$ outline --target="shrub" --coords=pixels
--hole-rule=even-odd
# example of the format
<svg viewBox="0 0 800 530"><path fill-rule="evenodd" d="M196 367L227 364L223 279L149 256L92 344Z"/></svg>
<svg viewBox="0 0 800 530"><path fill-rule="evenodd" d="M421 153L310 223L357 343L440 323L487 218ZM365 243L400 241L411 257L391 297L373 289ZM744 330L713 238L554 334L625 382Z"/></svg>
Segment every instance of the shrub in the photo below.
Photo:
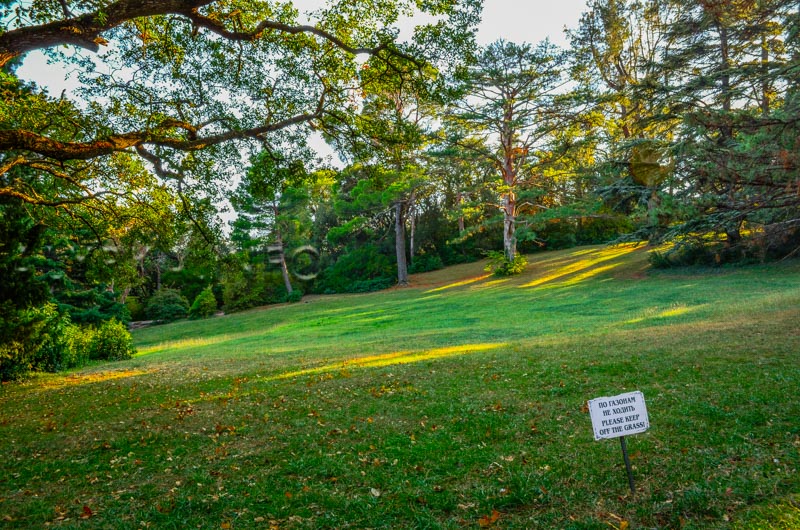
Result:
<svg viewBox="0 0 800 530"><path fill-rule="evenodd" d="M141 302L138 296L127 296L125 301L125 305L132 320L136 321L145 319L145 306Z"/></svg>
<svg viewBox="0 0 800 530"><path fill-rule="evenodd" d="M304 293L298 289L293 289L292 293L287 293L284 299L285 302L294 303L301 301Z"/></svg>
<svg viewBox="0 0 800 530"><path fill-rule="evenodd" d="M364 292L365 282L377 282L382 285L387 284L392 285L395 271L392 263L388 257L380 252L375 245L365 245L341 256L334 265L323 271L318 283L318 290L325 292Z"/></svg>
<svg viewBox="0 0 800 530"><path fill-rule="evenodd" d="M79 327L71 323L69 315L54 311L52 305L44 306L47 313L44 327L39 338L40 344L34 356L31 366L33 370L40 371L55 372L78 366L74 358L71 345L70 331Z"/></svg>
<svg viewBox="0 0 800 530"><path fill-rule="evenodd" d="M217 302L211 287L209 286L198 294L193 303L189 311L189 316L194 319L205 318L212 316L216 313L217 307Z"/></svg>
<svg viewBox="0 0 800 530"><path fill-rule="evenodd" d="M415 256L414 260L408 271L410 273L420 273L438 270L444 267L444 264L441 258L437 254L428 253Z"/></svg>
<svg viewBox="0 0 800 530"><path fill-rule="evenodd" d="M89 363L92 345L92 341L96 332L95 328L91 327L82 327L72 324L65 331L65 337L69 345L69 359L65 369L84 366Z"/></svg>
<svg viewBox="0 0 800 530"><path fill-rule="evenodd" d="M119 321L113 319L103 323L93 334L89 343L89 358L96 360L121 360L130 359L135 352L133 345L132 338L125 326Z"/></svg>
<svg viewBox="0 0 800 530"><path fill-rule="evenodd" d="M267 271L264 264L249 264L241 262L235 262L228 265L222 279L222 298L226 312L233 312L273 303L278 303L284 300L286 292L280 272Z"/></svg>
<svg viewBox="0 0 800 530"><path fill-rule="evenodd" d="M162 289L153 294L148 302L145 310L145 314L148 319L163 322L170 322L184 318L188 315L189 308L189 304L185 297L182 296L179 291L172 289Z"/></svg>
<svg viewBox="0 0 800 530"><path fill-rule="evenodd" d="M61 317L54 304L48 303L41 306L20 310L16 309L9 303L0 304L0 314L4 314L0 321L0 380L7 381L22 378L40 363L47 364L46 360L38 358L40 351L45 343L49 343L52 337L48 334L51 328L58 328L56 324ZM51 352L41 352L47 356L57 355L56 349ZM52 344L54 349L58 344Z"/></svg>
<svg viewBox="0 0 800 530"><path fill-rule="evenodd" d="M488 251L487 255L489 262L485 269L487 272L491 272L497 276L510 276L518 274L522 272L527 264L527 260L524 255L517 253L513 261L509 261L503 252L495 251Z"/></svg>
<svg viewBox="0 0 800 530"><path fill-rule="evenodd" d="M387 278L379 278L368 280L356 281L350 284L350 290L347 292L356 293L363 293L376 291L386 289L394 285L396 281L394 278Z"/></svg>

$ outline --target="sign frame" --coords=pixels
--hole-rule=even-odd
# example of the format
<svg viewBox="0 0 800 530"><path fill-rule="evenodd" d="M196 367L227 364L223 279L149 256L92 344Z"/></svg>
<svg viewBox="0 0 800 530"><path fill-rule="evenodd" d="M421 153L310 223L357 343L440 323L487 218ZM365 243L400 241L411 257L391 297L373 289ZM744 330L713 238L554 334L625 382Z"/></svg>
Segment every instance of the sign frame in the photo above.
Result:
<svg viewBox="0 0 800 530"><path fill-rule="evenodd" d="M647 408L642 391L634 391L614 396L603 396L588 401L588 405L593 428L595 441L622 437L642 433L648 430L650 426Z"/></svg>

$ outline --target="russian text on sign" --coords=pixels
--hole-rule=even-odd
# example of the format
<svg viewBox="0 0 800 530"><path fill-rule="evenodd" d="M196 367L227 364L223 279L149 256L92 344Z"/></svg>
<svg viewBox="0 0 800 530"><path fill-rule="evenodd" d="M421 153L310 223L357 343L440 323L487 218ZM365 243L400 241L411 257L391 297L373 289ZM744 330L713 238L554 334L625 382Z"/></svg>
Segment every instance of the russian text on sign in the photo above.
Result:
<svg viewBox="0 0 800 530"><path fill-rule="evenodd" d="M644 432L649 428L649 421L643 393L638 391L609 397L599 397L589 401L589 409L593 427L595 440L607 439L636 434Z"/></svg>

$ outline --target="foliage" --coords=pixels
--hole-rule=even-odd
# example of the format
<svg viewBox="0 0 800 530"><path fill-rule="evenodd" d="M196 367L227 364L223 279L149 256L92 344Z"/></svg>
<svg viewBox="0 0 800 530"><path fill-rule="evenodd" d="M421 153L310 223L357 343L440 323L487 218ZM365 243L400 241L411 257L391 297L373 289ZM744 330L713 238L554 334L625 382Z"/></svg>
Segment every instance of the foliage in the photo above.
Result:
<svg viewBox="0 0 800 530"><path fill-rule="evenodd" d="M113 319L126 323L131 320L131 316L126 305L118 301L116 293L101 285L91 289L82 291L74 290L64 291L57 299L60 310L68 313L72 322L82 325L99 325L106 321Z"/></svg>
<svg viewBox="0 0 800 530"><path fill-rule="evenodd" d="M451 104L446 116L453 132L452 143L471 150L493 168L494 176L483 184L495 195L493 202L501 216L496 222L502 225L503 250L508 261L514 261L517 251L517 224L524 220L524 216L543 208L542 197L548 195L542 177L546 169L563 154L557 143L557 131L570 121L569 99L558 93L564 79L565 53L546 40L535 46L499 40L483 48L465 75L460 88L462 97ZM520 197L523 193L536 193L536 200L526 200Z"/></svg>
<svg viewBox="0 0 800 530"><path fill-rule="evenodd" d="M294 289L291 293L287 293L284 301L290 303L296 303L301 301L303 296L303 292L298 289Z"/></svg>
<svg viewBox="0 0 800 530"><path fill-rule="evenodd" d="M48 305L44 308L47 313L43 333L38 337L39 346L30 365L31 371L56 372L85 365L89 358L75 342L77 337L81 332L81 328L71 323L69 316L58 312L53 305Z"/></svg>
<svg viewBox="0 0 800 530"><path fill-rule="evenodd" d="M222 278L222 296L224 311L229 312L240 311L264 305L283 302L287 293L280 272L268 270L265 264L256 262L251 264L252 260L248 255L240 254L229 257L225 265Z"/></svg>
<svg viewBox="0 0 800 530"><path fill-rule="evenodd" d="M145 305L141 303L139 296L131 296L126 297L125 302L125 306L132 321L145 320Z"/></svg>
<svg viewBox="0 0 800 530"><path fill-rule="evenodd" d="M324 292L340 293L345 292L366 292L366 290L375 290L384 288L392 283L391 279L394 271L389 258L373 245L365 245L340 256L336 263L324 271L318 281L318 289Z"/></svg>
<svg viewBox="0 0 800 530"><path fill-rule="evenodd" d="M114 319L103 322L98 326L73 324L68 314L59 312L55 304L51 303L25 312L27 320L26 326L33 328L33 332L28 338L28 343L13 342L0 348L0 380L5 381L21 378L31 372L57 372L86 365L90 360L114 361L128 359L135 353L131 336L124 324Z"/></svg>
<svg viewBox="0 0 800 530"><path fill-rule="evenodd" d="M136 351L133 345L133 340L130 333L122 323L116 320L112 319L101 324L96 330L92 329L89 333L90 337L88 345L89 358L93 360L105 360L116 361L129 359L134 355Z"/></svg>
<svg viewBox="0 0 800 530"><path fill-rule="evenodd" d="M217 300L211 287L209 286L198 294L194 300L189 310L189 316L194 319L211 317L217 312Z"/></svg>
<svg viewBox="0 0 800 530"><path fill-rule="evenodd" d="M409 268L409 273L422 273L442 269L444 266L442 259L436 254L426 252L415 256L412 264Z"/></svg>
<svg viewBox="0 0 800 530"><path fill-rule="evenodd" d="M170 322L187 317L190 307L189 303L185 297L178 291L174 289L163 288L153 294L148 301L145 308L145 314L148 319L160 322Z"/></svg>
<svg viewBox="0 0 800 530"><path fill-rule="evenodd" d="M509 261L506 257L504 252L488 251L487 253L488 263L485 268L486 272L491 272L496 276L503 277L517 275L523 272L528 263L526 257L522 254L517 254L513 260Z"/></svg>
<svg viewBox="0 0 800 530"><path fill-rule="evenodd" d="M51 341L48 332L49 326L59 321L59 316L55 307L51 304L25 309L13 309L8 302L2 307L5 316L0 320L0 332L3 340L0 344L0 381L7 381L17 379L23 376L33 369L37 354L42 346L49 347L51 342L59 342L57 337ZM58 348L57 344L52 346ZM61 355L56 352L56 356Z"/></svg>

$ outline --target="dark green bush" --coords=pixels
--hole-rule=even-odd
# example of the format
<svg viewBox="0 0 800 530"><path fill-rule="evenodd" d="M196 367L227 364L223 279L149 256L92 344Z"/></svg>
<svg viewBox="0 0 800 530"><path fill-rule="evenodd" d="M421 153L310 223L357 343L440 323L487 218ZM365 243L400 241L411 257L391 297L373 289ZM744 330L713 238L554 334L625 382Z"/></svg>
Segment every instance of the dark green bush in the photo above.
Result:
<svg viewBox="0 0 800 530"><path fill-rule="evenodd" d="M3 316L0 320L0 362L0 380L5 381L18 379L24 376L33 369L37 363L37 355L43 343L48 341L47 331L50 323L59 317L55 305L51 304L20 310L14 308L8 301L0 306Z"/></svg>
<svg viewBox="0 0 800 530"><path fill-rule="evenodd" d="M413 262L409 268L408 272L413 274L438 270L444 267L443 260L436 254L426 253L415 256Z"/></svg>
<svg viewBox="0 0 800 530"><path fill-rule="evenodd" d="M32 370L37 371L55 372L71 368L80 365L72 351L71 334L73 329L79 329L77 325L72 324L68 315L59 313L50 305L45 309L48 313L42 333L39 339L39 346L34 356L31 366Z"/></svg>
<svg viewBox="0 0 800 530"><path fill-rule="evenodd" d="M117 294L101 286L90 289L58 292L56 298L61 313L65 312L69 314L71 322L81 325L98 325L113 318L126 323L131 320L131 315L126 305L119 302L117 298Z"/></svg>
<svg viewBox="0 0 800 530"><path fill-rule="evenodd" d="M222 278L222 298L225 311L230 312L240 311L264 305L283 302L286 294L281 273L267 270L264 264L251 264L241 261L235 261L228 264Z"/></svg>
<svg viewBox="0 0 800 530"><path fill-rule="evenodd" d="M636 229L629 216L615 215L609 212L608 214L602 217L592 217L582 219L578 226L576 236L578 245L601 244L610 242L620 237L621 235L631 233Z"/></svg>
<svg viewBox="0 0 800 530"><path fill-rule="evenodd" d="M125 303L125 305L132 320L136 321L141 320L145 320L145 307L140 300L138 296L127 296Z"/></svg>
<svg viewBox="0 0 800 530"><path fill-rule="evenodd" d="M209 286L198 294L193 303L189 311L189 316L194 319L205 318L212 316L217 312L217 302L211 287Z"/></svg>
<svg viewBox="0 0 800 530"><path fill-rule="evenodd" d="M304 293L298 289L293 289L292 293L287 293L284 300L285 302L294 303L301 301Z"/></svg>
<svg viewBox="0 0 800 530"><path fill-rule="evenodd" d="M317 285L319 291L331 293L356 292L366 292L365 289L374 290L383 289L377 285L390 285L394 283L395 268L391 260L374 245L364 245L341 256L335 264L323 271Z"/></svg>
<svg viewBox="0 0 800 530"><path fill-rule="evenodd" d="M162 322L170 322L184 318L188 315L189 308L189 304L185 297L182 296L179 291L171 289L161 289L153 294L147 304L145 311L145 316L150 320Z"/></svg>
<svg viewBox="0 0 800 530"><path fill-rule="evenodd" d="M97 330L93 332L89 344L89 358L95 360L113 360L111 361L130 359L135 352L133 345L132 338L128 330L121 322L112 319L103 323Z"/></svg>
<svg viewBox="0 0 800 530"><path fill-rule="evenodd" d="M652 251L649 256L650 263L654 268L661 269L690 266L715 266L721 264L719 249L711 245L698 240L693 240L680 243L665 251Z"/></svg>

